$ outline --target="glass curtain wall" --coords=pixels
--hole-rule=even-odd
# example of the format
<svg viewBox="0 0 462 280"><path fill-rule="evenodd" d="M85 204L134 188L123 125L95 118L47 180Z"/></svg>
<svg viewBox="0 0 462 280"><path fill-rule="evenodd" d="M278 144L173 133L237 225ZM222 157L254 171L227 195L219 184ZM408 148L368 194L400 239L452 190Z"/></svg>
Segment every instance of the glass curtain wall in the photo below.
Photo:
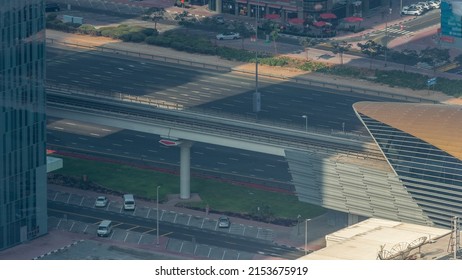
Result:
<svg viewBox="0 0 462 280"><path fill-rule="evenodd" d="M388 161L413 197L435 224L444 227L450 227L452 218L461 215L462 203L462 161L426 142L409 134L361 114L360 115L362 119L385 155Z"/></svg>
<svg viewBox="0 0 462 280"><path fill-rule="evenodd" d="M44 0L2 0L0 6L0 250L16 245L47 233L46 176L46 132L44 79L45 79L45 5Z"/></svg>

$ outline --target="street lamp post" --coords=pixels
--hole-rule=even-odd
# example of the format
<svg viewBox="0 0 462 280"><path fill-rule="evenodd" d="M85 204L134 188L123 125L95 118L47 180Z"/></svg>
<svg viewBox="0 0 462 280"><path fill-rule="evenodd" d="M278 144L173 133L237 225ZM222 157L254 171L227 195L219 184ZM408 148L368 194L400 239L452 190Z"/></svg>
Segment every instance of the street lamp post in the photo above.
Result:
<svg viewBox="0 0 462 280"><path fill-rule="evenodd" d="M156 195L157 201L156 205L157 209L157 219L156 217L157 225L156 230L157 236L157 240L156 245L159 246L159 192L160 186L157 186Z"/></svg>
<svg viewBox="0 0 462 280"><path fill-rule="evenodd" d="M388 36L388 14L387 16L385 30L385 67L387 67L387 52Z"/></svg>
<svg viewBox="0 0 462 280"><path fill-rule="evenodd" d="M258 84L258 25L259 13L260 5L259 7L260 2L256 2L258 3L255 6L255 56L255 91L253 99L253 111L256 115L256 117L258 116L258 112L260 112L261 108L261 96L258 90L259 85Z"/></svg>
<svg viewBox="0 0 462 280"><path fill-rule="evenodd" d="M307 132L308 123L308 119L307 115L302 115L302 118L306 119L305 120L305 131Z"/></svg>
<svg viewBox="0 0 462 280"><path fill-rule="evenodd" d="M305 255L307 255L307 251L308 237L308 222L312 219L306 219L305 222L305 248L304 246L305 251Z"/></svg>

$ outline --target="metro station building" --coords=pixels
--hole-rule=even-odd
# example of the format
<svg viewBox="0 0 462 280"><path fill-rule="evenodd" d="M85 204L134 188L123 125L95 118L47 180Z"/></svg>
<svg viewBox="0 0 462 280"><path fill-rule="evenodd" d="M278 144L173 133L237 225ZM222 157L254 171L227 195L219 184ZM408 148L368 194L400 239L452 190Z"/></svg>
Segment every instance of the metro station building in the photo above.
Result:
<svg viewBox="0 0 462 280"><path fill-rule="evenodd" d="M450 228L453 217L462 217L462 146L460 142L462 138L462 106L435 104L426 104L383 102L359 102L353 105L353 109L370 134L383 155L383 159L371 159L348 157L334 154L306 153L302 154L288 151L287 156L299 200L351 214L352 220L356 216L371 217L445 228ZM351 220L350 224L357 221Z"/></svg>

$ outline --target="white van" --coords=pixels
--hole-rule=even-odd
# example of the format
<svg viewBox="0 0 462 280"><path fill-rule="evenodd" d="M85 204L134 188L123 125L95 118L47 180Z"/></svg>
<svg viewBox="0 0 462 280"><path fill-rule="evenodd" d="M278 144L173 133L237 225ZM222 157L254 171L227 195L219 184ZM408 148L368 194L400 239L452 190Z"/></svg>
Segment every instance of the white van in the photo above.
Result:
<svg viewBox="0 0 462 280"><path fill-rule="evenodd" d="M112 221L108 220L103 220L99 225L97 231L97 235L101 237L105 237L109 236L112 232Z"/></svg>
<svg viewBox="0 0 462 280"><path fill-rule="evenodd" d="M131 194L126 194L123 196L124 202L124 210L134 210L136 205L135 203L134 196Z"/></svg>

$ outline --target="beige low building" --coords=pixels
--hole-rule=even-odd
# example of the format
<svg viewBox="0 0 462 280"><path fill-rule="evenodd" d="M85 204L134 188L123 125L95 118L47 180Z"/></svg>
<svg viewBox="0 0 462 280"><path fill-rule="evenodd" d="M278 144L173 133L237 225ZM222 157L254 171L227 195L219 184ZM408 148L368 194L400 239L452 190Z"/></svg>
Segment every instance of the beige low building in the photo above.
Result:
<svg viewBox="0 0 462 280"><path fill-rule="evenodd" d="M388 259L438 259L452 254L449 247L452 230L379 219L371 218L326 236L326 247L301 258L303 260L365 260Z"/></svg>

